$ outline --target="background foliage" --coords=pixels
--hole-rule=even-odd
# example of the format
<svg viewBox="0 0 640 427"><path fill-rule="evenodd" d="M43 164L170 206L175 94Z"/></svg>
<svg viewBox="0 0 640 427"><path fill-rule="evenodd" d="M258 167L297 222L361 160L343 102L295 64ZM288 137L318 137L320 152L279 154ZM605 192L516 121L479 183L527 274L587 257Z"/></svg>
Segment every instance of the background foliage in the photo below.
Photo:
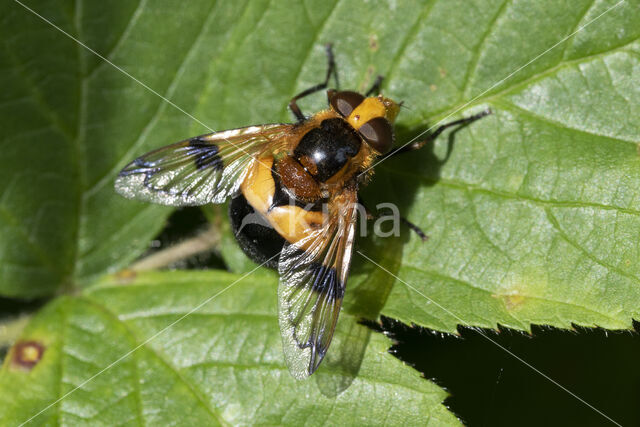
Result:
<svg viewBox="0 0 640 427"><path fill-rule="evenodd" d="M445 332L454 332L458 324L495 328L498 324L525 331L534 323L566 328L579 325L629 330L640 306L638 235L640 204L639 132L640 8L637 1L627 0L599 18L615 1L534 2L517 0L393 2L284 2L139 1L84 2L80 0L24 3L198 119L192 119L14 2L1 5L0 108L0 296L15 298L55 297L26 327L21 339L45 343L44 358L29 373L16 368L10 351L0 375L0 399L7 404L2 423L20 423L133 349L133 354L33 420L66 424L112 419L140 423L179 421L232 423L335 422L347 416L363 421L456 423L456 418L440 404L446 393L388 354L389 340L357 323L358 318L377 319L379 314ZM490 106L495 114L443 138L415 155L391 160L378 167L375 182L363 192L367 203L394 202L431 236L426 245L405 231L400 239L360 239L357 249L403 280L395 283L393 277L356 253L333 357L311 382L294 383L283 368L275 316L275 275L264 271L242 278L253 267L236 252L219 210L210 215L223 229L221 248L229 272L151 272L133 277L114 275L141 255L165 225L170 209L125 200L115 195L111 184L118 170L136 156L152 148L206 131L266 122L289 121L286 102L295 93L317 82L325 71L324 43L333 42L343 87L365 89L379 73L386 76L384 93L407 104L398 120L398 141L407 141L447 116L464 116ZM150 342L144 341L232 283L230 289ZM325 100L321 96L302 102L306 112L322 107ZM543 55L539 55L576 31L575 35Z"/></svg>

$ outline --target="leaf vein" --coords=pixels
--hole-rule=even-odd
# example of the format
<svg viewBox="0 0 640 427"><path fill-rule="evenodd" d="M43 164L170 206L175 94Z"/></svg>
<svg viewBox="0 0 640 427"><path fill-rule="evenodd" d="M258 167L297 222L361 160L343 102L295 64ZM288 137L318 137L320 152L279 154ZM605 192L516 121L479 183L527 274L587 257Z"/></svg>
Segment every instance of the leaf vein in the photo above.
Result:
<svg viewBox="0 0 640 427"><path fill-rule="evenodd" d="M509 110L513 113L525 115L531 119L546 123L563 129L570 129L577 132L583 133L588 135L607 138L625 143L632 144L636 147L640 140L636 141L631 140L618 136L601 133L597 133L591 130L585 129L580 129L541 115L535 113L503 99L493 103L505 110Z"/></svg>
<svg viewBox="0 0 640 427"><path fill-rule="evenodd" d="M579 17L576 21L572 29L567 34L569 35L575 33L578 28L585 17L595 4L597 0L592 0L590 4L588 4L582 12ZM563 60L566 59L566 53L573 44L575 40L575 37L571 37L563 47L562 55L560 56Z"/></svg>
<svg viewBox="0 0 640 427"><path fill-rule="evenodd" d="M317 42L320 37L320 35L324 30L326 26L334 14L342 0L336 0L331 10L324 19L318 26L311 41L307 47L305 57L300 61L300 65L298 69L295 74L295 76L292 80L292 85L288 91L291 95L291 97L295 96L294 92L296 88L298 81L300 78L305 64L309 59L313 52L312 48ZM285 114L288 108L288 103L284 108L283 116Z"/></svg>
<svg viewBox="0 0 640 427"><path fill-rule="evenodd" d="M435 1L432 1L425 3L419 15L405 36L393 59L390 63L391 64L386 74L386 79L390 81L400 61L407 49L409 44L414 40L418 33L420 27L424 20L428 17L434 6Z"/></svg>
<svg viewBox="0 0 640 427"><path fill-rule="evenodd" d="M24 231L16 217L4 206L0 204L0 212L5 219L5 222L12 225L22 239L33 252L43 263L43 267L55 274L60 274L64 272L58 269L52 259L50 259L41 247L32 242L27 233Z"/></svg>
<svg viewBox="0 0 640 427"><path fill-rule="evenodd" d="M127 159L131 158L139 147L144 141L146 137L156 123L160 115L164 110L168 104L164 99L160 99L156 110L148 122L142 129L136 140L131 146L114 164L112 168L92 185L87 190L84 194L85 199L92 196L107 183L117 170L124 166L123 162ZM204 19L200 30L189 48L186 52L177 70L173 75L173 78L162 97L169 99L175 91L188 59L192 54L195 48L200 42L204 33L204 29L211 18L215 9L215 1Z"/></svg>
<svg viewBox="0 0 640 427"><path fill-rule="evenodd" d="M589 208L613 211L617 211L631 215L640 216L640 210L592 202L549 200L541 199L526 195L520 194L510 193L503 191L481 187L476 184L469 183L458 180L441 178L435 179L424 177L398 170L385 167L386 171L403 176L409 176L414 179L418 179L432 185L436 184L464 191L468 191L490 195L505 199L512 199L514 200L528 202L542 206L546 206L566 208Z"/></svg>
<svg viewBox="0 0 640 427"><path fill-rule="evenodd" d="M539 81L563 69L571 66L578 65L594 60L618 53L623 52L630 55L638 55L637 53L629 50L625 50L628 46L640 39L639 37L612 49L595 53L571 60L561 61L557 64L547 69L534 74L518 83L503 88L489 95L484 94L471 102L471 100L462 100L454 105L445 107L441 109L430 112L426 115L416 116L416 122L421 124L427 121L438 121L433 119L439 116L448 116L456 113L464 109L471 109L477 105L497 101L521 89L527 88L537 81Z"/></svg>
<svg viewBox="0 0 640 427"><path fill-rule="evenodd" d="M626 278L637 284L640 282L640 278L600 259L581 245L569 237L566 233L553 213L552 213L550 208L546 207L545 209L545 213L549 221L557 231L560 237L583 254L592 261L604 267L608 270L616 273L621 276Z"/></svg>
<svg viewBox="0 0 640 427"><path fill-rule="evenodd" d="M469 98L468 92L471 87L471 81L475 74L479 65L480 58L484 52L485 44L495 25L498 20L505 12L507 8L507 5L512 4L513 0L504 0L502 4L489 22L485 31L480 37L475 53L465 75L464 82L465 82L461 92L461 100Z"/></svg>
<svg viewBox="0 0 640 427"><path fill-rule="evenodd" d="M108 59L111 60L116 51L120 48L121 44L126 40L133 27L137 22L148 0L139 0L137 5L130 18L127 23L127 25L118 38L113 44L111 48L107 49L107 53L103 56ZM88 72L89 77L92 77L100 68L106 64L106 61L101 61L92 70Z"/></svg>
<svg viewBox="0 0 640 427"><path fill-rule="evenodd" d="M493 292L460 279L433 271L424 269L422 267L406 264L402 268L408 268L441 280L448 280L468 287L474 290L484 292L492 296L511 296L513 295ZM528 299L538 300L561 305L565 305L585 310L602 317L610 320L617 324L621 324L621 319L614 317L607 313L603 313L593 308L565 301L555 300L539 296L535 296L518 294ZM509 316L516 322L522 324L528 323L529 325L536 324L531 322L524 322L506 310L502 313ZM462 317L447 312L447 314L455 318L458 323ZM472 324L468 322L461 324L465 326L472 326ZM488 324L496 322L486 320Z"/></svg>
<svg viewBox="0 0 640 427"><path fill-rule="evenodd" d="M122 321L117 315L104 305L85 296L79 296L78 300L82 301L89 305L98 309L124 328L135 343L143 343L142 347L147 350L151 355L155 356L157 360L167 367L175 376L191 393L199 404L215 419L222 425L228 424L214 409L208 405L204 397L181 373L178 369L166 360L166 358L146 342L142 342L137 335L126 322Z"/></svg>

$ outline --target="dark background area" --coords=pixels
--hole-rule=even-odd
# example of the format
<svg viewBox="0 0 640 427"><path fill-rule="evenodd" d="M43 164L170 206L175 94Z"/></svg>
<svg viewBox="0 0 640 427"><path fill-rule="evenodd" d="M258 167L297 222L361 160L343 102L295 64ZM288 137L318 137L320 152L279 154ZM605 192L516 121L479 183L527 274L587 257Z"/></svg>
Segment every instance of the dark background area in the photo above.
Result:
<svg viewBox="0 0 640 427"><path fill-rule="evenodd" d="M468 426L597 426L614 424L584 403L510 354L514 354L557 383L622 425L640 427L640 365L637 360L640 349L640 323L634 322L635 331L613 331L577 327L572 331L534 325L531 335L518 331L502 328L498 331L463 327L458 328L459 336L441 333L425 328L411 326L383 317L380 323L366 322L370 327L389 336L396 344L390 348L390 352L448 391L451 396L443 403ZM152 243L147 255L193 235L207 226L207 220L199 208L186 208L177 211L171 216L165 229ZM37 311L47 300L38 300L29 302L0 298L0 321L5 321L25 312ZM224 268L224 262L212 252L181 261L175 268ZM4 357L8 348L5 344L0 350L0 359Z"/></svg>
<svg viewBox="0 0 640 427"><path fill-rule="evenodd" d="M497 331L459 327L460 336L443 334L423 328L408 326L390 319L382 318L382 330L398 342L390 350L400 359L411 365L452 394L444 403L468 426L597 426L614 424L569 393L504 350L508 350L618 423L627 426L640 426L640 367L636 358L640 351L640 336L637 332L639 323L634 323L636 331L613 332L600 329L578 328L572 331L534 325L531 335L508 329Z"/></svg>

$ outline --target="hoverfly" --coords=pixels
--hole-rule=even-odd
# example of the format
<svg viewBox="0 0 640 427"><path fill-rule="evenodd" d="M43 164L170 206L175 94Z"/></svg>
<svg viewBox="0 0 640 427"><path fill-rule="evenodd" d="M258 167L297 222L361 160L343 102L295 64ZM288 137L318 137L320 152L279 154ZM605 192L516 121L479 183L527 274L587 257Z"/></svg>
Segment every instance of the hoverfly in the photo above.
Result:
<svg viewBox="0 0 640 427"><path fill-rule="evenodd" d="M265 124L201 135L154 150L138 158L122 169L115 183L116 190L125 197L172 206L189 206L221 203L230 197L229 216L236 239L245 253L256 262L277 269L279 273L279 320L286 363L295 378L302 379L314 373L328 350L338 318L349 270L354 239L359 188L370 181L374 161L419 148L450 126L465 124L489 114L488 110L476 115L442 125L430 135L429 139L391 150L394 142L393 124L401 104L378 94L382 77L378 78L372 88L363 95L353 91L327 90L329 108L306 118L296 100L327 88L331 75L337 79L331 45L327 45L328 69L324 82L303 91L291 99L289 106L297 121L291 124ZM257 217L263 221L245 221L248 216ZM425 237L417 227L409 223L411 228Z"/></svg>

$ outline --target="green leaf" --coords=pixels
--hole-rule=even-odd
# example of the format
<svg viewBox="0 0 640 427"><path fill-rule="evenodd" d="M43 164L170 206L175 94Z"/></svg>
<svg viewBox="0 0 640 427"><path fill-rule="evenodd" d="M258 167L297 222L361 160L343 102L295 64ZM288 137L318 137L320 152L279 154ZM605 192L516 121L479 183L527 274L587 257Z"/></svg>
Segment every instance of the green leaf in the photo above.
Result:
<svg viewBox="0 0 640 427"><path fill-rule="evenodd" d="M383 3L364 6L348 2L214 4L208 1L190 2L188 7L170 1L135 4L122 1L107 8L93 2L32 3L36 11L214 129L288 119L287 98L321 78L325 65L322 43L333 41L343 86L364 89L378 73L386 76L384 92L408 105L399 118L399 141L404 141L453 112L460 116L490 105L496 114L457 133L451 157L440 167L447 145L447 136L440 138L434 149L384 163L370 189L375 201L395 201L407 208L407 215L433 237L424 246L413 239L405 250L403 277L469 323L493 326L499 322L523 328L533 321L565 326L572 322L627 328L637 306L634 237L636 210L638 119L638 46L638 1L626 1L600 17L614 1L557 3L428 1L420 7L397 7L390 13L378 13ZM0 187L1 294L30 297L50 293L60 286L78 286L107 271L121 268L139 255L164 223L168 209L124 200L113 194L112 180L119 167L147 150L207 129L15 3L4 3L2 77L7 84L0 103L3 130ZM406 310L407 292L399 282L389 300L386 313L450 331L461 320L442 312L435 324L420 309ZM403 186L405 194L377 190L385 179ZM320 96L302 102L307 112L323 105Z"/></svg>
<svg viewBox="0 0 640 427"><path fill-rule="evenodd" d="M365 90L379 74L385 75L384 94L406 103L397 121L398 143L404 143L444 119L451 120L490 107L495 113L456 132L446 133L419 152L385 162L364 192L366 203L393 202L431 237L425 244L403 229L402 240L361 239L357 250L389 270L390 274L357 253L340 326L348 337L354 316L372 318L382 314L449 332L459 323L490 327L500 324L527 330L532 322L570 328L572 323L629 329L640 305L638 236L640 165L638 154L640 105L640 6L639 0L578 0L570 2L502 0L394 2L207 1L99 2L60 0L56 2L26 2L28 6L132 75L126 76L15 2L0 4L0 76L3 84L0 100L0 295L34 297L89 286L102 274L126 267L161 229L170 209L120 199L111 188L117 170L145 151L199 133L257 123L290 121L286 103L294 94L320 81L326 68L323 44L333 41L342 87ZM144 308L175 306L190 295L175 288L140 297L136 286L119 288L103 284L76 297L61 298L44 310L23 337L46 343L45 358L29 374L11 370L11 354L2 372L3 385L22 384L18 392L3 397L13 411L32 413L100 369L165 324L146 324ZM210 388L202 378L179 378L180 364L171 369L173 344L190 349L213 329L204 317L191 318L192 329L141 348L119 369L92 384L99 394L79 390L76 399L45 415L45 419L99 415L112 410L105 397L132 407L136 417L161 411L168 416L212 416L221 401L225 404L221 421L243 422L249 400L224 400L221 389L234 396L258 386L235 387L244 377L234 377L229 388ZM414 384L405 369L383 352L389 343L372 334L359 375L345 392L371 398L380 387L366 383L365 371L383 376L401 369L397 382ZM418 394L431 395L419 409L452 421L441 405L442 390L415 378ZM315 395L305 385L265 388L265 395L298 391L281 406L301 405L297 396ZM231 346L244 336L237 331L248 319L230 316L222 342ZM325 107L326 97L319 95L300 102L306 113ZM233 271L250 269L240 253L224 254ZM265 355L280 355L276 337L265 329ZM135 393L136 375L147 373L148 394ZM346 410L336 398L314 417ZM176 108L142 86L141 82L181 108ZM278 423L280 412L272 418L258 418L265 423ZM97 299L117 291L116 301ZM262 387L271 376L265 375L254 380ZM257 413L278 405L270 399ZM330 354L341 355L340 346L335 343ZM176 403L185 412L162 407ZM415 414L409 407L397 420Z"/></svg>
<svg viewBox="0 0 640 427"><path fill-rule="evenodd" d="M133 280L121 276L108 278L77 297L62 298L49 305L35 318L22 337L23 342L37 341L46 347L41 360L29 371L15 364L16 350L10 352L0 373L0 399L3 403L0 425L18 425L64 396L62 400L32 420L37 425L119 424L142 425L337 424L349 419L366 424L458 424L457 419L440 404L446 393L388 353L389 340L357 323L352 316L342 315L339 332L348 339L334 343L331 356L313 377L305 381L294 381L284 364L277 318L275 313L277 277L273 274L256 273L247 277L221 272L161 272L141 274ZM355 355L351 350L362 349L362 354ZM353 377L353 366L360 371Z"/></svg>
<svg viewBox="0 0 640 427"><path fill-rule="evenodd" d="M574 324L612 328L632 328L632 318L638 318L640 304L638 234L640 227L640 159L637 152L640 139L640 45L639 2L626 2L589 24L616 2L573 2L564 6L554 3L554 13L547 15L543 3L509 2L486 8L465 31L447 14L448 6L440 2L418 26L406 51L418 52L436 26L463 37L472 53L429 57L442 73L425 73L406 84L395 78L389 89L402 98L436 87L427 104L407 102L427 117L442 117L477 96L468 108L475 111L476 105L490 106L495 114L456 132L454 142L445 136L436 141L434 150L388 161L378 169L379 178L395 189L407 182L409 195L394 196L394 200L409 207L408 218L424 228L431 238L425 245L413 236L405 248L398 276L409 285L397 281L382 314L451 332L460 323L493 328L498 324L526 330L532 323L568 327ZM586 24L586 28L495 88L491 86L537 55ZM418 58L397 61L397 74L414 70ZM431 47L437 51L452 42L443 36ZM442 165L449 143L454 144L450 158ZM528 22L538 22L524 32L518 31Z"/></svg>

